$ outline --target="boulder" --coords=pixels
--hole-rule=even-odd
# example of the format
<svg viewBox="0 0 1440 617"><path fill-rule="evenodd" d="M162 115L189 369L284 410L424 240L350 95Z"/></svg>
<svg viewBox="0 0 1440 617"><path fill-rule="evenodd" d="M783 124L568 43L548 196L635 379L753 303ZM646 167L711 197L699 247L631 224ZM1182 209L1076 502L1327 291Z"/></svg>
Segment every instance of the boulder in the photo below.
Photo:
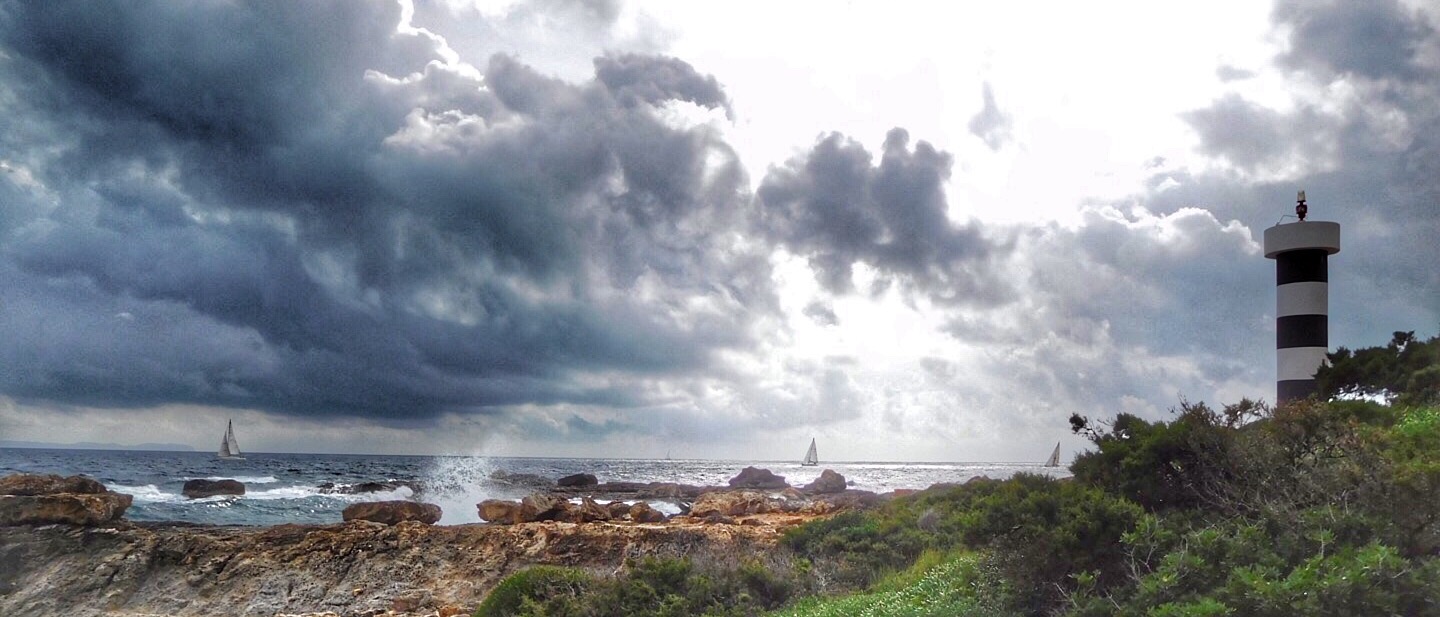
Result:
<svg viewBox="0 0 1440 617"><path fill-rule="evenodd" d="M527 522L523 514L524 510L520 502L490 499L480 502L477 506L479 516L483 521L502 524L512 524Z"/></svg>
<svg viewBox="0 0 1440 617"><path fill-rule="evenodd" d="M735 477L728 481L729 486L735 488L782 489L789 486L783 476L779 476L766 469L751 467L746 467Z"/></svg>
<svg viewBox="0 0 1440 617"><path fill-rule="evenodd" d="M182 488L182 493L185 497L193 499L209 497L219 495L244 495L246 491L244 484L238 481L231 479L214 480L196 479L185 482Z"/></svg>
<svg viewBox="0 0 1440 617"><path fill-rule="evenodd" d="M442 510L438 505L411 501L382 501L378 502L362 502L349 505L342 511L343 521L362 520L392 525L407 521L417 521L427 524L433 524L441 518Z"/></svg>
<svg viewBox="0 0 1440 617"><path fill-rule="evenodd" d="M648 503L641 502L630 506L629 507L628 515L633 522L640 523L656 523L663 522L666 518L664 514L652 508Z"/></svg>
<svg viewBox="0 0 1440 617"><path fill-rule="evenodd" d="M576 487L593 486L598 484L598 478L592 474L584 473L577 473L559 478L556 482L556 486L563 487Z"/></svg>
<svg viewBox="0 0 1440 617"><path fill-rule="evenodd" d="M55 523L88 526L98 525L119 519L132 503L132 495L106 492L102 493L61 493L45 495L14 495L0 496L0 526L55 524Z"/></svg>
<svg viewBox="0 0 1440 617"><path fill-rule="evenodd" d="M706 518L713 514L729 516L739 516L771 512L778 509L765 494L754 491L707 492L699 497L691 507L690 516L698 518Z"/></svg>
<svg viewBox="0 0 1440 617"><path fill-rule="evenodd" d="M612 520L621 520L628 516L631 510L632 506L622 501L611 501L605 505Z"/></svg>
<svg viewBox="0 0 1440 617"><path fill-rule="evenodd" d="M17 473L0 478L0 495L32 496L62 493L81 494L98 494L108 492L100 482L88 477L77 475L66 477L53 474L35 474Z"/></svg>
<svg viewBox="0 0 1440 617"><path fill-rule="evenodd" d="M521 499L522 519L527 522L545 520L562 520L567 517L567 513L570 508L569 502L564 499L544 493L536 493Z"/></svg>
<svg viewBox="0 0 1440 617"><path fill-rule="evenodd" d="M600 505L592 499L588 497L583 497L581 504L573 509L576 514L576 522L594 522L611 520L611 516L609 510L605 507Z"/></svg>
<svg viewBox="0 0 1440 617"><path fill-rule="evenodd" d="M803 491L814 494L826 494L837 493L845 491L847 486L845 478L840 474L829 469L825 469L817 479L803 487Z"/></svg>
<svg viewBox="0 0 1440 617"><path fill-rule="evenodd" d="M874 492L861 490L848 489L840 493L829 494L816 499L817 504L822 503L828 504L832 509L829 511L842 510L860 510L872 508L883 502L882 498Z"/></svg>

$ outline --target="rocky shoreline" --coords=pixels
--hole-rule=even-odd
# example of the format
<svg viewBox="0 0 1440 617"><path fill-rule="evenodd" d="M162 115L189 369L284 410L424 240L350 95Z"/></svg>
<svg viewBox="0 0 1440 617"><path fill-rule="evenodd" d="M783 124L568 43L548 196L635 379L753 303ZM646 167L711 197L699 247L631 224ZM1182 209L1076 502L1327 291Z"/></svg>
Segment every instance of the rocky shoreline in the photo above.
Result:
<svg viewBox="0 0 1440 617"><path fill-rule="evenodd" d="M790 487L768 471L747 469L726 487L693 487L669 484L601 483L588 479L546 489L512 505L501 522L433 527L439 508L418 502L369 502L345 513L346 522L328 525L281 525L270 527L207 526L179 523L134 523L121 518L130 496L108 492L94 480L52 476L6 477L0 485L0 616L52 615L129 617L224 615L336 615L342 617L373 617L379 615L468 615L502 578L529 565L569 565L612 573L636 556L679 556L727 558L773 549L784 529L845 509L868 507L888 497L846 488L838 473L823 486ZM644 495L683 502L685 513L667 518L640 503L624 504L620 499ZM71 512L76 506L99 500L106 505L96 512ZM29 512L23 518L7 517L6 513ZM36 506L62 504L36 513Z"/></svg>

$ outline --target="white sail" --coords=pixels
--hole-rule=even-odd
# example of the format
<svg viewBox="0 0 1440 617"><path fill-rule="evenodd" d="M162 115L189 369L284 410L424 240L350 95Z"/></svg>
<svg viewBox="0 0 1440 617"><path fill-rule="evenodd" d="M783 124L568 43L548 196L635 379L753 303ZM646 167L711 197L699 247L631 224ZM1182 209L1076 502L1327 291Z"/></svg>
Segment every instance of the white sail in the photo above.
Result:
<svg viewBox="0 0 1440 617"><path fill-rule="evenodd" d="M1044 466L1047 467L1059 467L1060 445L1058 442L1056 446Z"/></svg>
<svg viewBox="0 0 1440 617"><path fill-rule="evenodd" d="M816 444L815 440L812 437L812 442L802 462L802 466L813 466L818 465L818 458Z"/></svg>
<svg viewBox="0 0 1440 617"><path fill-rule="evenodd" d="M221 443L217 456L222 459L243 459L242 455L235 437L233 429L233 421L227 421L227 429Z"/></svg>

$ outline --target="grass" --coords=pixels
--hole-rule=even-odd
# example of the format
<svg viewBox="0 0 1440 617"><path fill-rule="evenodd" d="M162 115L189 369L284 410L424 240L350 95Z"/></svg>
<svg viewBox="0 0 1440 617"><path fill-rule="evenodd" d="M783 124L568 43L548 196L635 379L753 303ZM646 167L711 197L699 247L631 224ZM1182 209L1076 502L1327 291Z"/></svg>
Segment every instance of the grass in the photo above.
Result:
<svg viewBox="0 0 1440 617"><path fill-rule="evenodd" d="M982 573L982 557L975 553L946 554L932 551L926 553L909 569L888 576L864 592L838 597L810 597L784 610L772 613L772 617L957 617L1001 614L995 608L996 590Z"/></svg>

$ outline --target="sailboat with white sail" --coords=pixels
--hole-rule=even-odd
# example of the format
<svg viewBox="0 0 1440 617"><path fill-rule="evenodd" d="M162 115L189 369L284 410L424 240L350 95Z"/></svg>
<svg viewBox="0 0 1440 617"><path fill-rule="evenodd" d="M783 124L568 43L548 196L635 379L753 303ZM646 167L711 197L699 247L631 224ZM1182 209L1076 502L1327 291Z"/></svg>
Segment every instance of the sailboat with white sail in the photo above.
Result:
<svg viewBox="0 0 1440 617"><path fill-rule="evenodd" d="M217 454L217 458L224 460L245 460L238 446L233 429L233 421L227 421L227 428Z"/></svg>
<svg viewBox="0 0 1440 617"><path fill-rule="evenodd" d="M813 437L812 441L801 463L802 466L818 466L818 457L816 443Z"/></svg>
<svg viewBox="0 0 1440 617"><path fill-rule="evenodd" d="M1060 445L1058 442L1054 450L1044 465L1044 467L1059 467Z"/></svg>

